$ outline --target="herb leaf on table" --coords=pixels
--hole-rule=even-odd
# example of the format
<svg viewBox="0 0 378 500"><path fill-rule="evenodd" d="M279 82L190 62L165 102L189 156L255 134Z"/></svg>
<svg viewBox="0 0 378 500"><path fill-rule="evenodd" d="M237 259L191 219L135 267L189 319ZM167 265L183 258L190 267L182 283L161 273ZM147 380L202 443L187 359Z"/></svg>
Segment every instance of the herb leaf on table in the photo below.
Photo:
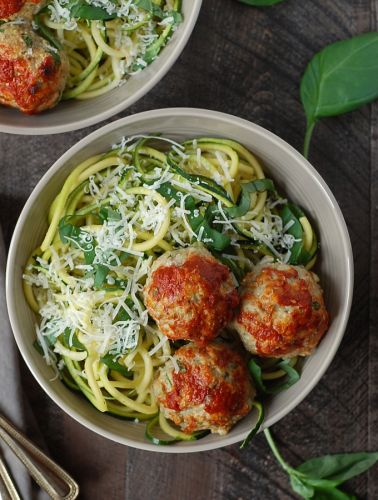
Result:
<svg viewBox="0 0 378 500"><path fill-rule="evenodd" d="M298 467L297 470L311 477L315 476L333 481L339 484L353 477L366 471L378 461L378 453L373 453L362 452L358 453L338 454L330 455L326 455L322 457L311 459L305 462Z"/></svg>
<svg viewBox="0 0 378 500"><path fill-rule="evenodd" d="M325 47L312 58L306 69L301 81L300 91L301 99L307 117L307 126L304 144L304 157L308 156L310 142L313 130L318 120L324 117L335 116L346 113L374 100L378 97L378 32L372 32L334 43Z"/></svg>
<svg viewBox="0 0 378 500"><path fill-rule="evenodd" d="M304 499L323 500L354 500L357 498L339 489L338 486L344 482L364 472L374 465L378 460L378 452L368 452L327 455L308 460L296 468L291 467L282 457L272 436L269 429L265 429L264 433L270 447L275 457L285 471L289 476L292 489Z"/></svg>

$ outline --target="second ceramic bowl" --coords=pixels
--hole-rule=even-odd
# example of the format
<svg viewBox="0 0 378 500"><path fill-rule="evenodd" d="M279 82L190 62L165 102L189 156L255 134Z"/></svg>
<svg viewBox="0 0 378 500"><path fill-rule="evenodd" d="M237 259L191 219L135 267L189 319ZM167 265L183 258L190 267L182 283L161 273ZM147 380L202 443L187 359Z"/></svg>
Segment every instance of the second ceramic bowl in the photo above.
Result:
<svg viewBox="0 0 378 500"><path fill-rule="evenodd" d="M132 77L123 85L107 93L92 99L84 100L72 100L61 102L54 108L38 115L25 115L17 110L0 105L0 132L29 135L42 135L62 133L80 129L100 122L128 108L153 88L166 74L180 55L189 39L197 20L201 5L203 0L183 0L182 6L183 21L178 27L168 44L161 52L154 62L142 71Z"/></svg>

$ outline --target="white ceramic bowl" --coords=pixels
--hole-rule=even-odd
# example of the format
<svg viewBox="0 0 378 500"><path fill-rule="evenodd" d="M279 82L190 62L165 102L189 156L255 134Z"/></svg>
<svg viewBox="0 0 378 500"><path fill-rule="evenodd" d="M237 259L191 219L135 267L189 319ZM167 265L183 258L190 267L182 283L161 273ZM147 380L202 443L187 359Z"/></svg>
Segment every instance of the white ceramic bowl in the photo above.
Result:
<svg viewBox="0 0 378 500"><path fill-rule="evenodd" d="M113 116L129 107L151 90L166 74L180 55L189 39L195 25L203 0L183 0L182 5L183 21L178 27L168 44L164 47L159 56L154 62L138 74L133 76L122 86L96 98L85 100L71 100L60 103L54 108L38 115L26 115L17 110L0 105L0 132L28 135L42 135L62 133L79 129L98 123Z"/></svg>
<svg viewBox="0 0 378 500"><path fill-rule="evenodd" d="M155 446L144 438L144 425L125 422L100 413L85 400L69 390L59 380L51 381L53 373L33 347L35 318L25 301L22 288L22 271L29 254L39 245L46 230L48 208L68 175L75 166L88 157L106 151L123 137L143 133L161 133L179 141L197 136L221 136L239 141L259 156L264 164L267 175L272 177L288 197L304 207L317 227L321 244L321 250L317 269L320 275L331 320L331 327L314 354L305 361L301 379L288 390L276 396L267 404L265 426L270 426L282 418L301 402L316 384L332 361L343 335L347 323L352 299L353 279L353 264L351 246L346 226L340 208L326 184L312 166L293 148L275 135L261 127L239 118L221 113L196 109L177 108L145 112L119 120L98 130L82 140L62 156L49 170L39 182L27 202L18 221L10 248L6 280L8 309L16 341L25 360L36 379L53 400L66 412L89 429L120 443L147 450L170 452L190 452L207 450L231 444L243 440L254 424L255 414L250 415L236 425L227 436L210 435L196 442L187 442L165 447Z"/></svg>

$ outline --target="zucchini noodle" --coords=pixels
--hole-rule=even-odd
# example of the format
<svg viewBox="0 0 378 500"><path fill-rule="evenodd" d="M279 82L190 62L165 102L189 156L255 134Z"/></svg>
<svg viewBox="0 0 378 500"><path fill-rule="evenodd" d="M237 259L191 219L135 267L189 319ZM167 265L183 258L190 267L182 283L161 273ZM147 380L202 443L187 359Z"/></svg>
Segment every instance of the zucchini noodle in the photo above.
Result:
<svg viewBox="0 0 378 500"><path fill-rule="evenodd" d="M121 85L131 76L144 69L157 57L164 46L169 40L181 20L181 0L153 0L153 2L145 2L138 0L88 0L72 6L67 0L50 0L35 18L35 28L59 50L64 49L69 62L69 74L65 90L62 96L62 100L73 99L85 100L99 96Z"/></svg>
<svg viewBox="0 0 378 500"><path fill-rule="evenodd" d="M72 171L61 188L46 215L49 225L39 248L34 251L27 262L24 275L25 297L38 318L36 347L69 388L80 392L100 411L133 420L151 420L149 429L159 426L171 440L196 439L194 435L186 435L165 420L162 414L158 417L158 405L152 390L152 383L159 367L174 356L175 345L162 334L149 316L143 303L142 291L153 262L166 251L194 245L204 245L221 261L230 268L238 282L263 258L311 267L316 259L317 239L310 222L300 208L280 196L273 182L266 178L259 160L242 146L231 140L215 138L198 138L179 144L163 137L135 136L121 141L109 151L85 160ZM290 361L289 368L282 369L275 359L262 361L262 378L267 381L282 379L296 363L296 358Z"/></svg>

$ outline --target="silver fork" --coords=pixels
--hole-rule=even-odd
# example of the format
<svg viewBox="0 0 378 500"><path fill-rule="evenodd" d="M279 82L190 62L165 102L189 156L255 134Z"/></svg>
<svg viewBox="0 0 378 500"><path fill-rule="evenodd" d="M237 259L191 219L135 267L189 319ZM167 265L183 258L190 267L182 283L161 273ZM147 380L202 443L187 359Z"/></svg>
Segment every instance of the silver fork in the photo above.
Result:
<svg viewBox="0 0 378 500"><path fill-rule="evenodd" d="M17 490L9 472L2 458L0 456L0 499L5 500L21 500Z"/></svg>
<svg viewBox="0 0 378 500"><path fill-rule="evenodd" d="M76 499L79 493L79 488L77 483L59 466L53 461L36 446L24 435L19 431L6 419L0 414L0 437L8 446L23 464L40 487L46 491L53 500L72 500ZM0 476L11 500L19 500L19 496L16 488L2 459L0 457Z"/></svg>

